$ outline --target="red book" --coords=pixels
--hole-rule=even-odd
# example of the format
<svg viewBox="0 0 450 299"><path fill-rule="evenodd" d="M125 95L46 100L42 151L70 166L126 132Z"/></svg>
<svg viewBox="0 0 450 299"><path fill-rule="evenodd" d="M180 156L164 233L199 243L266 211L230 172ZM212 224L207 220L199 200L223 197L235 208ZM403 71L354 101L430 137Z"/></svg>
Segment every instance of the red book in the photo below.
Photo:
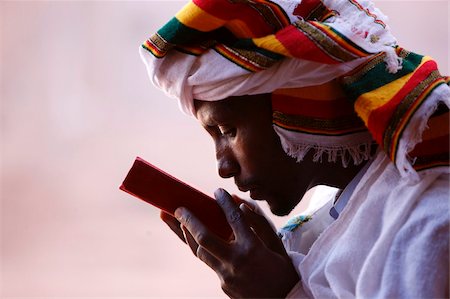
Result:
<svg viewBox="0 0 450 299"><path fill-rule="evenodd" d="M206 226L214 233L225 240L229 240L232 236L232 230L227 221L225 215L220 207L214 199L161 170L139 157L137 157L128 174L120 187L120 189L153 205L165 211L173 216L176 209L182 206L188 209Z"/></svg>

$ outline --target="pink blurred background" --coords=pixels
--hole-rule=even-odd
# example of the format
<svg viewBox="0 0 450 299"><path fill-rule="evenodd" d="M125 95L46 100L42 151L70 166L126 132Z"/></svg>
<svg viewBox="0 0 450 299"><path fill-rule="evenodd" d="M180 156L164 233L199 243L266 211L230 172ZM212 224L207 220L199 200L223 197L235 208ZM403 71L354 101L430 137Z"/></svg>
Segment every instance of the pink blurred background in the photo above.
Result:
<svg viewBox="0 0 450 299"><path fill-rule="evenodd" d="M1 1L0 6L1 194L1 297L127 297L173 298L178 297L225 297L214 273L191 254L159 219L157 209L117 190L135 156L139 155L209 194L220 186L237 193L231 181L222 180L217 177L212 143L196 122L180 113L174 100L169 99L150 85L138 54L138 45L171 17L185 3L179 1L115 2ZM375 1L390 18L390 24L401 45L415 51L433 56L440 64L442 74L449 74L449 1ZM273 217L275 224L280 225L287 219Z"/></svg>

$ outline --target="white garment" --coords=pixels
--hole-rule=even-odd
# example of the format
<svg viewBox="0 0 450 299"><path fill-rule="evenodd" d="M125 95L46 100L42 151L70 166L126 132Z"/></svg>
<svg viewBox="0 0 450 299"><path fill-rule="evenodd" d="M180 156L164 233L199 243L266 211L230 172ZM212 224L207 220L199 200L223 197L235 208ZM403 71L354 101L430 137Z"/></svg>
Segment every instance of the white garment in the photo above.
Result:
<svg viewBox="0 0 450 299"><path fill-rule="evenodd" d="M399 172L382 151L380 152L359 183L342 213L319 237L305 255L295 248L295 239L301 237L301 229L285 238L284 244L302 279L287 296L290 298L308 297L313 298L440 298L449 296L449 225L450 221L449 202L449 180L448 169L443 171L434 170L423 173L420 182L413 184L400 177Z"/></svg>

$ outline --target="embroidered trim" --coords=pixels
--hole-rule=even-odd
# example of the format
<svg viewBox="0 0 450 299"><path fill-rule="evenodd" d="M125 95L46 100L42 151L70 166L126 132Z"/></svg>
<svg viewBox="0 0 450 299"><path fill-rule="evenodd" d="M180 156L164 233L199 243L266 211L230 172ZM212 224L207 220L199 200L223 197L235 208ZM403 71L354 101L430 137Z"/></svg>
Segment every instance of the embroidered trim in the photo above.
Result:
<svg viewBox="0 0 450 299"><path fill-rule="evenodd" d="M308 215L298 215L300 216L296 216L288 220L288 222L280 229L282 230L293 231L298 228L299 228L312 219L312 216Z"/></svg>
<svg viewBox="0 0 450 299"><path fill-rule="evenodd" d="M348 51L342 47L338 43L316 27L310 23L302 20L299 20L292 24L305 34L315 45L326 53L335 60L340 62L344 62L354 60L360 57Z"/></svg>
<svg viewBox="0 0 450 299"><path fill-rule="evenodd" d="M145 49L151 52L155 57L160 58L164 57L168 50L169 51L172 47L173 49L173 45L169 43L162 37L157 33L156 33L146 41L142 46Z"/></svg>
<svg viewBox="0 0 450 299"><path fill-rule="evenodd" d="M367 62L358 68L354 70L351 74L346 76L341 79L342 84L346 85L350 85L361 80L362 77L364 76L385 60L386 57L386 53L382 52L373 57ZM402 48L398 48L398 57L401 59L406 59L410 52Z"/></svg>
<svg viewBox="0 0 450 299"><path fill-rule="evenodd" d="M284 114L278 111L273 111L273 123L280 127L291 131L314 134L339 136L367 130L362 120L355 115L344 117L337 119L325 119L313 118L305 116L290 115Z"/></svg>
<svg viewBox="0 0 450 299"><path fill-rule="evenodd" d="M214 47L215 51L220 54L227 59L239 66L251 72L257 72L268 68L274 64L277 60L268 57L260 53L254 51L241 49L232 48L222 44L219 44Z"/></svg>
<svg viewBox="0 0 450 299"><path fill-rule="evenodd" d="M384 28L386 28L386 24L382 21L379 19L378 19L377 15L374 14L369 11L369 9L366 9L360 4L356 1L352 0L349 0L349 2L359 9L359 10L364 12L366 15L371 17L374 19L374 23L379 25L383 27Z"/></svg>
<svg viewBox="0 0 450 299"><path fill-rule="evenodd" d="M412 115L432 91L437 86L443 83L440 75L436 69L424 80L417 85L402 101L398 106L393 115L392 120L386 129L384 135L383 145L388 154L395 163L398 149L398 142L402 134L404 129L410 120Z"/></svg>

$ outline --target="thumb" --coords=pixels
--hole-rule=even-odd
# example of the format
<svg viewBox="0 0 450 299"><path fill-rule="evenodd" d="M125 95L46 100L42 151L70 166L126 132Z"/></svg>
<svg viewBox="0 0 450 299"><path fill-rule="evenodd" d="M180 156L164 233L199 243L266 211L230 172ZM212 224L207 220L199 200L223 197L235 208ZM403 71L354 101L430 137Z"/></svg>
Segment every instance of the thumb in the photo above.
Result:
<svg viewBox="0 0 450 299"><path fill-rule="evenodd" d="M258 238L264 243L266 247L275 252L281 255L287 255L286 251L281 240L278 236L272 225L266 217L255 212L246 204L242 203L240 206L240 208L243 213L244 217Z"/></svg>

